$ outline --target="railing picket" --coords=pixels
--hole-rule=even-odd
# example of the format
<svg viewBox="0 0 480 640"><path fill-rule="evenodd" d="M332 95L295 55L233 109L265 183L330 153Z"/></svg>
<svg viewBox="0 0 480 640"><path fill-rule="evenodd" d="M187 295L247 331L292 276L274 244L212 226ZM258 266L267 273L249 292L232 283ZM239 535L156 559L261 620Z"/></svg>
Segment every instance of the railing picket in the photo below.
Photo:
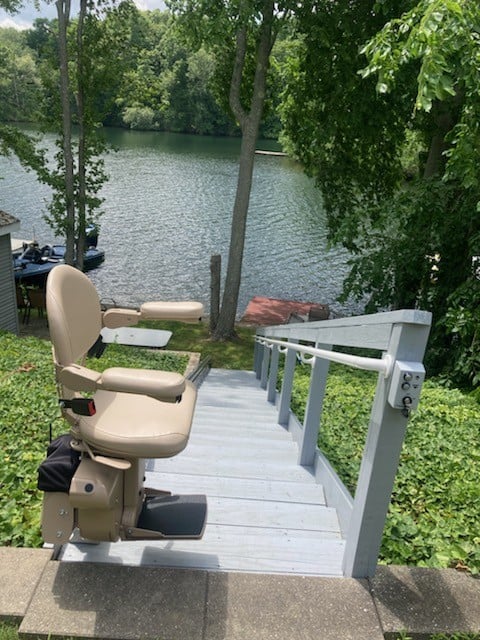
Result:
<svg viewBox="0 0 480 640"><path fill-rule="evenodd" d="M254 348L254 369L257 379L260 379L261 375L261 368L263 357L263 351L266 347L262 345L257 341L255 341Z"/></svg>
<svg viewBox="0 0 480 640"><path fill-rule="evenodd" d="M329 361L316 357L312 367L308 399L304 418L302 438L299 449L298 464L306 466L313 465L316 453L318 434L329 367ZM317 345L318 348L331 349L331 345Z"/></svg>
<svg viewBox="0 0 480 640"><path fill-rule="evenodd" d="M344 575L357 578L372 577L375 572L385 523L408 421L399 409L392 408L388 402L388 396L390 381L379 376L371 414L369 428L356 489L349 529L347 535L343 567ZM393 326L390 353L395 359L416 362L422 362L430 327L398 324Z"/></svg>
<svg viewBox="0 0 480 640"><path fill-rule="evenodd" d="M261 370L260 383L262 389L267 389L267 383L269 367L270 357L270 350L268 346L264 346L262 362Z"/></svg>
<svg viewBox="0 0 480 640"><path fill-rule="evenodd" d="M287 426L289 421L291 398L293 386L294 375L297 358L296 352L292 349L288 349L285 359L283 380L280 398L278 419L278 423L283 426Z"/></svg>
<svg viewBox="0 0 480 640"><path fill-rule="evenodd" d="M270 369L268 381L267 392L267 400L271 403L275 403L276 397L276 389L278 372L279 358L279 349L277 345L274 345L272 349L272 353L270 365Z"/></svg>

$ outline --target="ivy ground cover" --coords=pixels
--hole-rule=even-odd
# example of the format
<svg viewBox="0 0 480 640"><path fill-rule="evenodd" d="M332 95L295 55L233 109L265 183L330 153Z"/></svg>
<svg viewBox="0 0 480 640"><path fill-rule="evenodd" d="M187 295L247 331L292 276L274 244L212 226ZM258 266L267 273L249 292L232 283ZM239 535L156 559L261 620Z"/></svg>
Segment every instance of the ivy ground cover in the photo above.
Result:
<svg viewBox="0 0 480 640"><path fill-rule="evenodd" d="M475 573L480 573L480 405L474 398L456 389L448 389L433 381L427 381L424 386L419 407L409 422L383 538L381 557L385 563L437 567L454 567L467 569ZM333 365L328 380L319 444L353 495L365 442L371 406L376 384L376 375ZM310 367L298 367L292 405L297 415L302 416L308 391Z"/></svg>

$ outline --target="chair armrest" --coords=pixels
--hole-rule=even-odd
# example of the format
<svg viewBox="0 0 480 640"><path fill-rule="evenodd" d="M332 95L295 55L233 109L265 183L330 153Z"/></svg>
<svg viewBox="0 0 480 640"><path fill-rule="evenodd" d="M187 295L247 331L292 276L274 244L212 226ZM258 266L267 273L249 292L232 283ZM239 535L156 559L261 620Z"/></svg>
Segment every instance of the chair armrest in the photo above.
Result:
<svg viewBox="0 0 480 640"><path fill-rule="evenodd" d="M133 309L111 308L102 313L102 323L104 327L112 329L122 327L135 326L141 319L141 315L139 311Z"/></svg>
<svg viewBox="0 0 480 640"><path fill-rule="evenodd" d="M176 402L181 396L185 389L185 379L181 374L154 370L120 368L114 367L104 371L98 383L97 388L105 390L143 395L147 395L159 400L169 402Z"/></svg>
<svg viewBox="0 0 480 640"><path fill-rule="evenodd" d="M146 395L165 402L177 402L185 390L185 379L181 374L163 371L115 367L106 369L103 374L79 365L73 364L63 368L59 373L59 382L73 391L93 392L100 389L108 391Z"/></svg>
<svg viewBox="0 0 480 640"><path fill-rule="evenodd" d="M97 390L99 381L103 374L87 368L83 366L75 364L71 364L61 369L58 374L58 381L72 391L79 391L92 392Z"/></svg>
<svg viewBox="0 0 480 640"><path fill-rule="evenodd" d="M189 301L185 302L148 302L141 305L139 310L122 308L115 308L107 309L103 314L103 326L112 329L127 326L134 326L141 320L176 320L188 323L194 323L201 320L204 310L203 304L195 301Z"/></svg>
<svg viewBox="0 0 480 640"><path fill-rule="evenodd" d="M161 320L176 320L191 323L201 321L204 310L203 303L192 301L186 301L184 302L149 302L145 303L140 306L140 312L142 319Z"/></svg>

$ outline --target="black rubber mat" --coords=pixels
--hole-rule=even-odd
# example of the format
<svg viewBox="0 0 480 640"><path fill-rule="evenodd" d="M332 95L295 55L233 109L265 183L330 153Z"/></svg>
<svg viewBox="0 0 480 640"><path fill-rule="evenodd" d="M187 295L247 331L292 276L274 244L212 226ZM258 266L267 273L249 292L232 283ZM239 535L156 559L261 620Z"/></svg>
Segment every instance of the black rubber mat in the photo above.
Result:
<svg viewBox="0 0 480 640"><path fill-rule="evenodd" d="M170 496L150 497L146 499L138 520L137 528L159 532L167 538L177 539L188 538L201 538L205 527L207 508L207 503L205 495L168 495Z"/></svg>

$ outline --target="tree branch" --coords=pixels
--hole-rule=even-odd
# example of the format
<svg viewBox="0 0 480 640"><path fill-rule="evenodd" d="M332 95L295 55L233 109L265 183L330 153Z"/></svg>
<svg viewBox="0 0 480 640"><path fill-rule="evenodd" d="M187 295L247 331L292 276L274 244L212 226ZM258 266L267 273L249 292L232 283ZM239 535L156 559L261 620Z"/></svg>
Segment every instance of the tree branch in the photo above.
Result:
<svg viewBox="0 0 480 640"><path fill-rule="evenodd" d="M263 104L265 97L266 79L268 68L270 55L275 39L276 34L272 34L274 18L274 2L271 0L265 0L262 12L262 23L260 37L257 50L257 62L254 81L254 90L251 108L251 112L255 112L263 109Z"/></svg>

